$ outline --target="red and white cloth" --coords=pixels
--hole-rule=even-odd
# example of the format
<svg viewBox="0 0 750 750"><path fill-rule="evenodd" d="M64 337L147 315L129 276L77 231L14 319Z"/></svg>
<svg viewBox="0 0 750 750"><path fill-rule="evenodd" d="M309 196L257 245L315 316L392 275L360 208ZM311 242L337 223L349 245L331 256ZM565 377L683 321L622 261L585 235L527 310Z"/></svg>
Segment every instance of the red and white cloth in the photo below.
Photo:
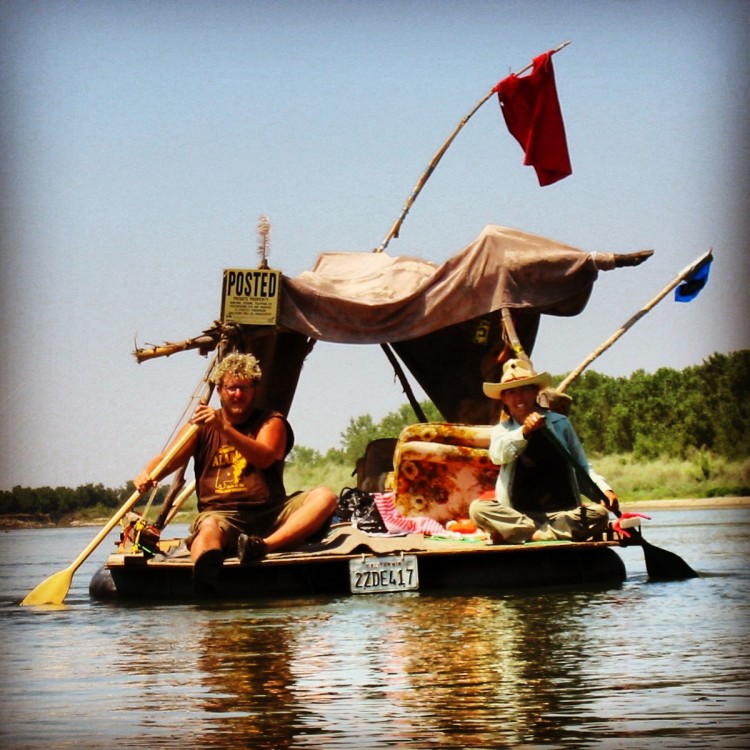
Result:
<svg viewBox="0 0 750 750"><path fill-rule="evenodd" d="M448 532L443 525L431 518L422 516L408 517L401 514L395 507L395 492L373 494L375 504L389 533L422 533L426 535L453 536L452 532Z"/></svg>

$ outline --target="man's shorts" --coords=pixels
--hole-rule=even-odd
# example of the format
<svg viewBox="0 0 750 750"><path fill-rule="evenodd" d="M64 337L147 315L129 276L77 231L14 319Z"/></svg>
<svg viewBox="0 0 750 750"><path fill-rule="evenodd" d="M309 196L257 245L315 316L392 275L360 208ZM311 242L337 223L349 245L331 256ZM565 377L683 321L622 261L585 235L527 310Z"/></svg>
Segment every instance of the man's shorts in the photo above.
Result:
<svg viewBox="0 0 750 750"><path fill-rule="evenodd" d="M189 548L203 521L210 517L214 519L222 530L226 534L225 551L234 552L239 535L243 534L266 537L288 520L291 514L302 507L309 493L305 491L299 491L289 496L282 505L269 509L256 508L231 511L227 510L207 510L200 513L194 520L190 527L186 543Z"/></svg>

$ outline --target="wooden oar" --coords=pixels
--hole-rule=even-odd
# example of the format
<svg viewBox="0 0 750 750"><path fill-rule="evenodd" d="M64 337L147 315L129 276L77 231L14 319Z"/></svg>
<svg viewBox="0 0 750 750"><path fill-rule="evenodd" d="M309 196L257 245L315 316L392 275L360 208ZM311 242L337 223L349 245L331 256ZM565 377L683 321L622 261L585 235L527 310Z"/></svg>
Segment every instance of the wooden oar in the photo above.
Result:
<svg viewBox="0 0 750 750"><path fill-rule="evenodd" d="M674 553L660 548L647 542L638 528L632 528L628 530L636 541L632 543L642 546L647 572L650 580L662 581L682 580L699 576L681 557ZM590 498L599 502L608 503L608 499L605 494L594 482L584 467L580 465L546 424L540 431L543 435L565 459L575 472L581 487ZM618 518L623 514L617 509L611 509Z"/></svg>
<svg viewBox="0 0 750 750"><path fill-rule="evenodd" d="M142 495L142 491L136 490L131 496L119 509L89 544L68 567L54 574L35 587L22 601L21 605L61 604L68 592L75 572L126 514L134 507ZM199 425L191 424L181 437L172 445L158 464L151 472L151 476L158 476L169 464L199 429Z"/></svg>

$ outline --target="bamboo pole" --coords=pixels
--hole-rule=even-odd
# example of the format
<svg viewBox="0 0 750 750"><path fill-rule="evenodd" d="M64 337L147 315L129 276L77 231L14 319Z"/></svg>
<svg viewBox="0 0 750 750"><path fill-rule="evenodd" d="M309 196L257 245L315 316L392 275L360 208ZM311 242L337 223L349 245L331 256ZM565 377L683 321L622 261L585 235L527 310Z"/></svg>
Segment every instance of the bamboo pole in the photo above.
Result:
<svg viewBox="0 0 750 750"><path fill-rule="evenodd" d="M200 384L194 391L180 419L183 423L188 420L194 410L193 404L197 400L204 405L210 401L216 386L211 381L211 375L220 360L220 352L217 352L211 360L207 368ZM164 500L160 511L153 525L160 530L165 527L174 514L172 510L176 498L182 497L182 503L185 498L181 496L185 482L185 474L187 463L176 472L169 490ZM205 390L201 395L200 390L205 383ZM147 509L142 515L146 517Z"/></svg>
<svg viewBox="0 0 750 750"><path fill-rule="evenodd" d="M517 333L510 309L504 306L501 312L503 326L508 342L517 358L521 359L529 365L531 364L530 359L523 348Z"/></svg>
<svg viewBox="0 0 750 750"><path fill-rule="evenodd" d="M401 226L414 202L444 154L460 131L481 106L497 91L494 85L475 105L467 115L465 115L435 154L413 189L404 206L400 215L393 225L382 243L374 252L383 252L392 238L398 238ZM533 67L533 62L527 65L512 75L519 76ZM569 39L551 51L554 54L567 46L571 43Z"/></svg>
<svg viewBox="0 0 750 750"><path fill-rule="evenodd" d="M168 513L164 522L164 528L171 522L186 500L192 495L196 488L196 484L195 480L191 480L188 484L184 486L168 510Z"/></svg>
<svg viewBox="0 0 750 750"><path fill-rule="evenodd" d="M697 271L698 267L712 258L713 249L712 248L683 269L676 277L614 333L585 358L554 390L561 393L600 355L614 344L620 337L645 315L671 291Z"/></svg>

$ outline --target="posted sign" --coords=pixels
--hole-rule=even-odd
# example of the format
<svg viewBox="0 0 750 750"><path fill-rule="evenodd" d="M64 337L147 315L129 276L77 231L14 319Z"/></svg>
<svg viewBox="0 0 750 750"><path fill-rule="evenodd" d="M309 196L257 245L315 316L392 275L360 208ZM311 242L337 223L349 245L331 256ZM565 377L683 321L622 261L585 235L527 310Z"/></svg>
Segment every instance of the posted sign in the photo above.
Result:
<svg viewBox="0 0 750 750"><path fill-rule="evenodd" d="M265 269L225 269L223 274L221 314L222 322L231 321L245 325L275 325L277 321L280 290L280 271Z"/></svg>

